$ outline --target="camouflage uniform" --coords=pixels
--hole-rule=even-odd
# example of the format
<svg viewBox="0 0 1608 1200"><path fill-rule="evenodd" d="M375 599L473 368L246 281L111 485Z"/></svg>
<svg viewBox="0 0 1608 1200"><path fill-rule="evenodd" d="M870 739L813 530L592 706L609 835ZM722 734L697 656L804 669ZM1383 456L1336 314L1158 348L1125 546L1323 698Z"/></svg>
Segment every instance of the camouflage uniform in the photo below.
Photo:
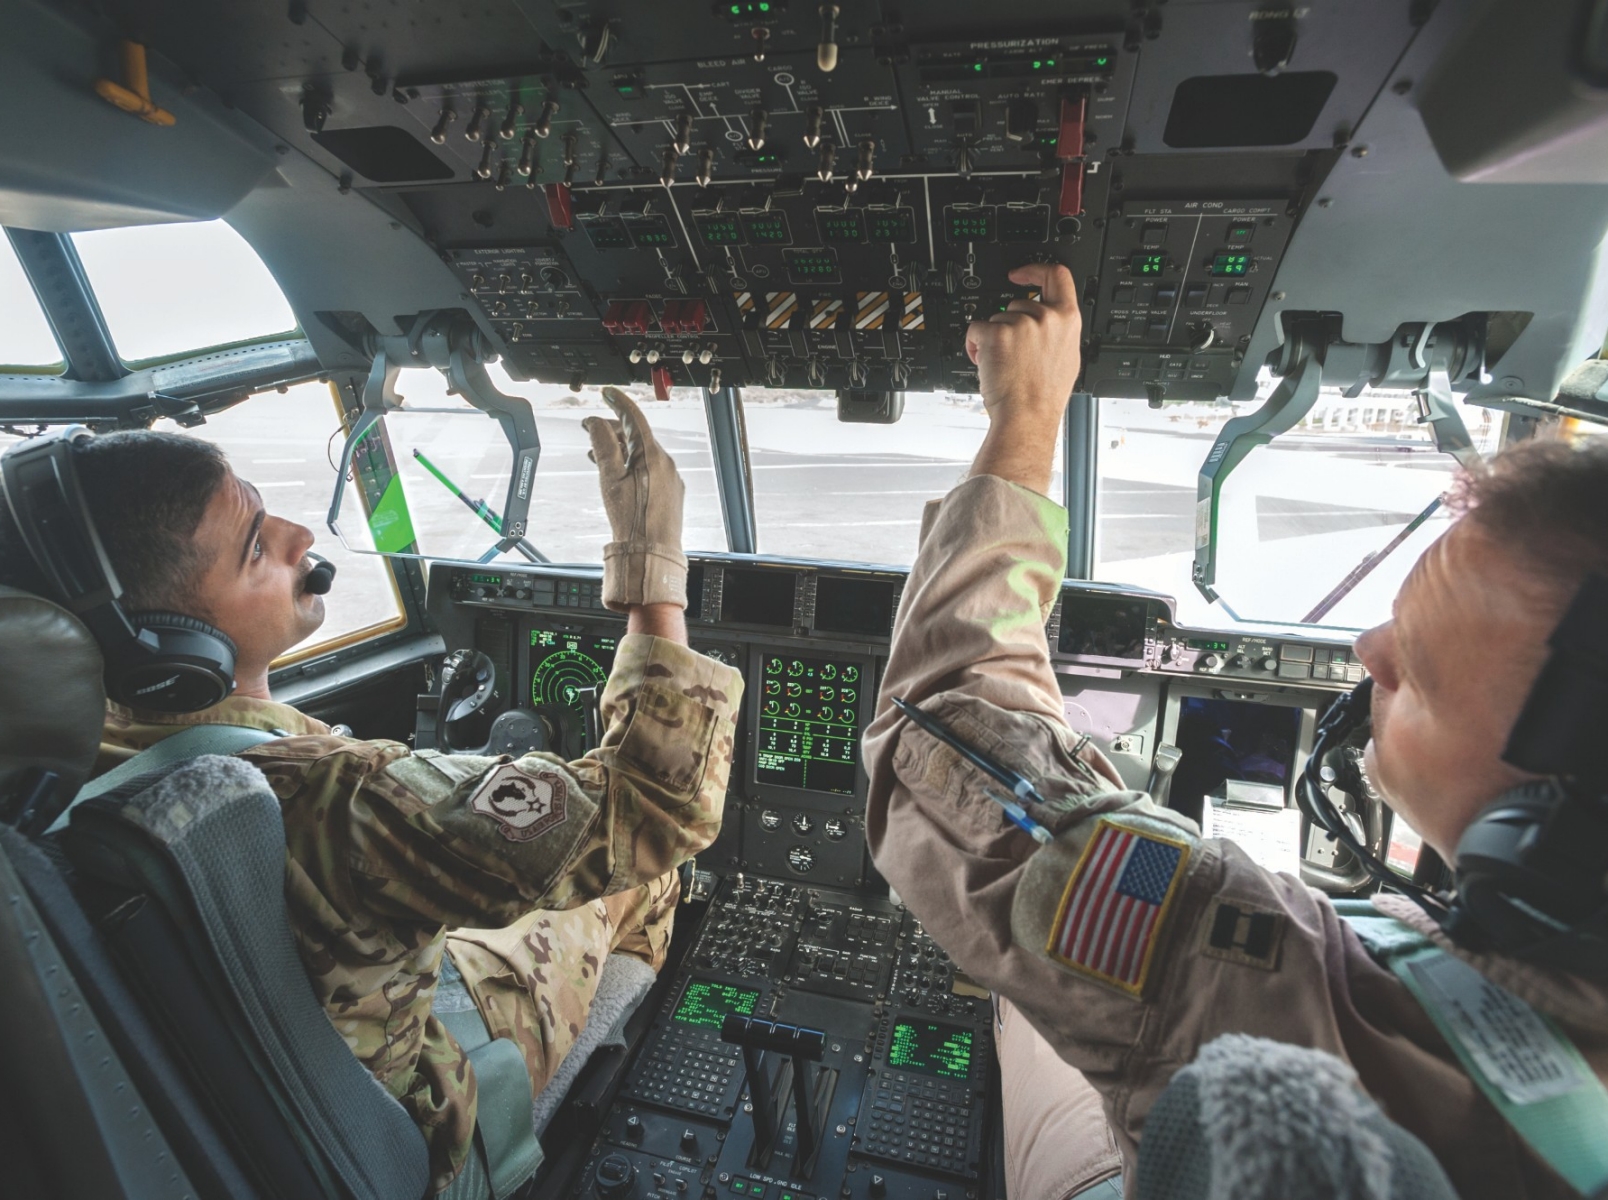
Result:
<svg viewBox="0 0 1608 1200"><path fill-rule="evenodd" d="M414 752L398 742L344 739L287 706L235 697L201 714L167 717L110 707L102 755L103 768L192 723L240 724L288 734L241 755L261 768L281 802L287 841L286 897L292 926L315 992L355 1054L411 1113L430 1145L434 1190L447 1186L470 1150L476 1111L475 1081L462 1051L430 1011L443 951L449 949L493 1036L512 1036L524 1051L535 1094L545 1085L582 1028L603 960L612 949L638 955L657 969L663 961L678 891L673 868L713 841L720 827L743 679L737 671L670 641L646 635L624 636L601 702L605 731L600 748L573 763L540 753L519 760Z"/></svg>
<svg viewBox="0 0 1608 1200"><path fill-rule="evenodd" d="M1176 1071L1221 1033L1241 1032L1323 1050L1347 1060L1386 1114L1425 1142L1466 1200L1571 1196L1574 1191L1522 1141L1462 1069L1425 1012L1389 968L1377 965L1325 897L1288 875L1267 872L1230 841L1201 838L1195 824L1124 786L1106 758L1069 727L1043 630L1065 571L1066 511L1043 496L991 476L969 479L924 514L920 548L903 595L877 714L863 745L870 779L866 832L877 866L918 918L970 976L1007 998L1062 1060L1100 1093L1109 1124L1129 1165L1149 1111ZM1599 1077L1608 1076L1608 986L1504 957L1459 951L1410 901L1396 895L1374 905L1407 922L1558 1023ZM1128 940L1113 926L1097 953L1077 939L1104 919L1076 908L1081 864L1099 879L1098 838L1113 846L1131 835L1147 845L1157 914L1148 934ZM892 708L893 695L922 705L962 737L1034 777L1049 802L1034 814L1056 837L1043 848L1011 825L984 792L995 784ZM1093 1126L1080 1146L1058 1137L1029 1146L1031 1157L1098 1159L1106 1132ZM1059 1102L1051 1088L1038 1088L1043 1104Z"/></svg>

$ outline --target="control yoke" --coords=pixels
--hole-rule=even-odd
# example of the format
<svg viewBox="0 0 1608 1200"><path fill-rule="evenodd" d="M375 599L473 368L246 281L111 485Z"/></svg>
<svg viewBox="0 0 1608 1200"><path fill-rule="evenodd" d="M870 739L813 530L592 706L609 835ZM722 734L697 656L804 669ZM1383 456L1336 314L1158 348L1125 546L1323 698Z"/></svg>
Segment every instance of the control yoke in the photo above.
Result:
<svg viewBox="0 0 1608 1200"><path fill-rule="evenodd" d="M1453 401L1455 381L1479 382L1485 367L1485 325L1483 315L1445 323L1402 326L1388 342L1354 344L1341 341L1339 317L1328 314L1287 316L1285 342L1268 363L1280 382L1258 410L1227 421L1198 473L1193 582L1209 603L1220 599L1215 589L1221 493L1225 480L1253 450L1294 427L1312 410L1325 380L1353 398L1366 387L1394 386L1415 391L1420 423L1428 425L1437 450L1451 455L1463 466L1472 467L1480 458Z"/></svg>
<svg viewBox="0 0 1608 1200"><path fill-rule="evenodd" d="M345 488L360 443L389 412L407 411L396 391L397 377L404 367L436 367L446 375L453 391L499 424L513 454L511 474L497 532L500 538L482 561L516 548L531 558L533 551L526 541L531 495L540 453L540 440L529 401L499 392L483 365L494 358L495 352L471 319L461 312L440 312L421 317L407 336L385 336L371 339L373 362L363 390L361 410L344 442L326 524L349 550L370 553L348 541L339 524ZM420 557L407 553L390 553L395 557Z"/></svg>

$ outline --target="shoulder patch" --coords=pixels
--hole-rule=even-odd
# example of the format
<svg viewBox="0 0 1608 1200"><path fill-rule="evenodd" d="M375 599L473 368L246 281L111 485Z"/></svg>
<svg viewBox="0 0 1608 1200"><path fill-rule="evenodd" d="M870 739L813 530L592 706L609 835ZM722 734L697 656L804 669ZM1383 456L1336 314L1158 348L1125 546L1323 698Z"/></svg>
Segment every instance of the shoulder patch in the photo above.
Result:
<svg viewBox="0 0 1608 1200"><path fill-rule="evenodd" d="M1204 956L1273 972L1278 967L1280 946L1285 925L1285 915L1238 905L1219 898L1212 901L1202 925L1200 953Z"/></svg>
<svg viewBox="0 0 1608 1200"><path fill-rule="evenodd" d="M515 842L530 841L563 824L567 818L569 782L556 771L524 771L514 764L507 764L490 773L471 797L468 806L472 812L489 817L497 822L502 837Z"/></svg>
<svg viewBox="0 0 1608 1200"><path fill-rule="evenodd" d="M1051 926L1045 954L1068 968L1111 985L1136 997L1142 994L1158 942L1158 933L1179 890L1191 849L1185 842L1143 832L1102 819L1073 869Z"/></svg>

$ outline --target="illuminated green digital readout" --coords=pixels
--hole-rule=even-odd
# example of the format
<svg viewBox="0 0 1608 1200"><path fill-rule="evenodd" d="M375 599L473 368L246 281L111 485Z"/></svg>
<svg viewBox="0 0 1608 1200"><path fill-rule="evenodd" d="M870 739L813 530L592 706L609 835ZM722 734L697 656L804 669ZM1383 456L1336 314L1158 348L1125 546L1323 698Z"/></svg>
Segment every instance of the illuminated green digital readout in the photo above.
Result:
<svg viewBox="0 0 1608 1200"><path fill-rule="evenodd" d="M667 216L655 214L627 218L627 227L635 245L640 248L652 248L671 247L676 244Z"/></svg>
<svg viewBox="0 0 1608 1200"><path fill-rule="evenodd" d="M501 576L493 574L470 574L470 582L478 584L487 584L495 586L500 586L502 581Z"/></svg>
<svg viewBox="0 0 1608 1200"><path fill-rule="evenodd" d="M843 795L853 795L857 757L861 670L859 665L810 657L769 655L765 660L760 700L755 782Z"/></svg>
<svg viewBox="0 0 1608 1200"><path fill-rule="evenodd" d="M577 715L585 713L582 690L606 686L618 644L616 638L585 635L557 630L536 628L529 633L531 678L530 693L533 705L562 707Z"/></svg>
<svg viewBox="0 0 1608 1200"><path fill-rule="evenodd" d="M790 281L796 283L835 281L839 276L839 267L835 252L828 250L808 250L788 249L783 251L785 264Z"/></svg>
<svg viewBox="0 0 1608 1200"><path fill-rule="evenodd" d="M1222 253L1215 256L1209 270L1213 276L1243 276L1248 272L1249 256L1242 254Z"/></svg>
<svg viewBox="0 0 1608 1200"><path fill-rule="evenodd" d="M622 220L613 216L580 218L581 225L593 247L600 250L628 249L632 246L631 238Z"/></svg>
<svg viewBox="0 0 1608 1200"><path fill-rule="evenodd" d="M1000 209L998 215L998 232L1000 243L1030 243L1039 244L1049 240L1049 207L1045 205L1022 207L1006 205Z"/></svg>
<svg viewBox="0 0 1608 1200"><path fill-rule="evenodd" d="M968 1079L970 1072L973 1036L972 1031L955 1025L901 1020L894 1027L887 1060L889 1068L907 1070L954 1079Z"/></svg>
<svg viewBox="0 0 1608 1200"><path fill-rule="evenodd" d="M853 209L817 209L815 215L822 242L828 245L859 244L867 240L862 210Z"/></svg>
<svg viewBox="0 0 1608 1200"><path fill-rule="evenodd" d="M786 0L744 0L734 3L729 0L717 4L715 11L722 14L732 21L738 22L770 19L786 9Z"/></svg>
<svg viewBox="0 0 1608 1200"><path fill-rule="evenodd" d="M742 215L741 223L749 241L755 244L786 244L791 242L790 230L785 213L778 211Z"/></svg>
<svg viewBox="0 0 1608 1200"><path fill-rule="evenodd" d="M1161 253L1148 253L1140 252L1132 254L1129 260L1129 273L1134 276L1148 277L1163 274L1167 264L1166 254Z"/></svg>
<svg viewBox="0 0 1608 1200"><path fill-rule="evenodd" d="M1221 652L1226 652L1231 648L1227 641L1204 639L1189 639L1187 643L1189 648L1199 650Z"/></svg>
<svg viewBox="0 0 1608 1200"><path fill-rule="evenodd" d="M874 243L885 244L907 244L916 242L916 233L913 209L906 207L894 208L871 208L866 210L869 226L869 240Z"/></svg>
<svg viewBox="0 0 1608 1200"><path fill-rule="evenodd" d="M737 245L743 243L743 234L735 213L704 213L694 215L694 223L703 241L710 246L722 246Z"/></svg>
<svg viewBox="0 0 1608 1200"><path fill-rule="evenodd" d="M703 980L693 980L688 986L673 1016L673 1021L704 1027L719 1029L728 1015L752 1016L761 992L757 990Z"/></svg>
<svg viewBox="0 0 1608 1200"><path fill-rule="evenodd" d="M945 239L947 243L993 242L995 234L996 209L992 206L950 206L945 208Z"/></svg>

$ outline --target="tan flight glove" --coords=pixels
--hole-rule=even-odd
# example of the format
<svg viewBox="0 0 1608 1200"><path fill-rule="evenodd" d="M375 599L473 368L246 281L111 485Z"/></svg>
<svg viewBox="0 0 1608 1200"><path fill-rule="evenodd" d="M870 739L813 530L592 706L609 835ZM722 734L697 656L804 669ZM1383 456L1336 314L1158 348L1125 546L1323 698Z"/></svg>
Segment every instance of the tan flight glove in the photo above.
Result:
<svg viewBox="0 0 1608 1200"><path fill-rule="evenodd" d="M637 406L622 390L604 386L601 395L618 416L618 421L592 417L582 423L592 441L591 457L599 467L602 498L614 539L604 547L604 604L619 612L638 604L668 603L685 609L688 562L681 548L685 486L672 459L657 441Z"/></svg>

